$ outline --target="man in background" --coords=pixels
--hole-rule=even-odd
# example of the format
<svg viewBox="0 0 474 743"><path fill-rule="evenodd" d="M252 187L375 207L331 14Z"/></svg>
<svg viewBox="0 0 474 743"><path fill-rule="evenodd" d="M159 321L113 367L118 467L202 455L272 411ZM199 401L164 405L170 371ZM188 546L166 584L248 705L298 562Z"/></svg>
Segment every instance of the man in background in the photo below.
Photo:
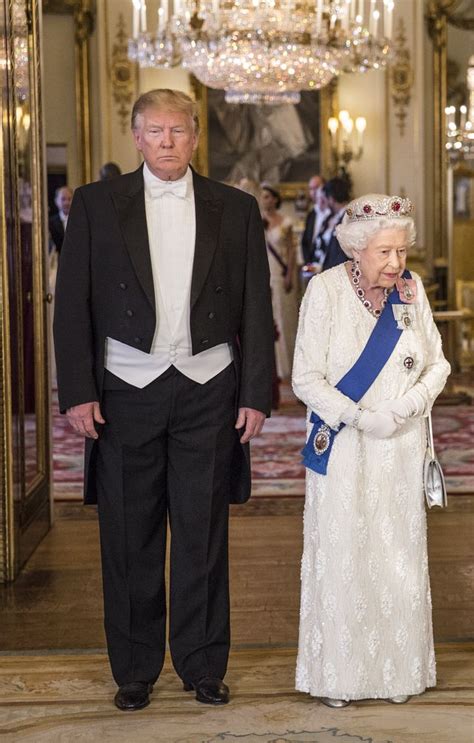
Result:
<svg viewBox="0 0 474 743"><path fill-rule="evenodd" d="M327 182L323 187L327 198L328 204L331 214L321 234L322 244L322 248L325 252L325 256L322 268L323 271L345 262L348 258L340 246L335 233L336 226L340 224L344 216L347 205L350 199L350 189L347 181L339 177L335 177Z"/></svg>
<svg viewBox="0 0 474 743"><path fill-rule="evenodd" d="M100 169L99 174L99 178L101 181L108 180L112 179L121 175L122 172L119 166L114 162L110 161L103 164Z"/></svg>
<svg viewBox="0 0 474 743"><path fill-rule="evenodd" d="M322 191L325 181L322 176L316 174L311 177L308 183L308 189L313 206L306 219L306 223L301 242L302 254L304 263L309 263L314 261L317 239L325 219L331 214Z"/></svg>
<svg viewBox="0 0 474 743"><path fill-rule="evenodd" d="M54 200L59 212L52 216L49 221L49 229L52 241L59 255L63 242L73 195L72 189L67 186L62 186L56 190Z"/></svg>

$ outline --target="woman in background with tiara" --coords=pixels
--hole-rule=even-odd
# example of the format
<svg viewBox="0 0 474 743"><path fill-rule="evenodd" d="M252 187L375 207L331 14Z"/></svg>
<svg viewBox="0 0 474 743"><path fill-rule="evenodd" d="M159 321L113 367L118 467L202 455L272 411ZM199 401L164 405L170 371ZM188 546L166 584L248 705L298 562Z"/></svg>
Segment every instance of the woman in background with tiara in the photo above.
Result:
<svg viewBox="0 0 474 743"><path fill-rule="evenodd" d="M357 699L378 698L400 703L436 684L423 488L423 464L426 448L425 417L443 388L451 368L443 355L440 338L419 276L405 272L407 252L416 237L409 199L373 194L351 201L336 235L349 261L311 279L302 304L293 367L293 387L296 395L307 405L309 439L304 451L307 469L299 646L295 688L320 698L327 706L342 707Z"/></svg>
<svg viewBox="0 0 474 743"><path fill-rule="evenodd" d="M277 340L275 346L276 365L278 377L282 379L290 379L298 317L296 261L296 245L294 237L293 223L290 217L282 215L280 211L281 201L280 193L272 186L267 183L262 183L260 197L261 212L264 225L270 271L270 280L274 320L277 330Z"/></svg>

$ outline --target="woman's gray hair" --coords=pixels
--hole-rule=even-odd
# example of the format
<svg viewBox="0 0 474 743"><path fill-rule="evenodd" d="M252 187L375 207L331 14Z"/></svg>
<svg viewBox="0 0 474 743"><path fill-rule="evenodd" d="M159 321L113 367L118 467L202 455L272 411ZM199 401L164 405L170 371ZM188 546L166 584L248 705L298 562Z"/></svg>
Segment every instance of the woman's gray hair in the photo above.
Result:
<svg viewBox="0 0 474 743"><path fill-rule="evenodd" d="M342 249L350 259L353 257L353 250L363 251L367 246L370 239L380 231L386 229L395 229L406 230L409 247L414 244L416 236L416 228L412 217L400 217L392 218L383 216L355 222L350 220L349 216L346 213L341 224L336 227L336 236Z"/></svg>

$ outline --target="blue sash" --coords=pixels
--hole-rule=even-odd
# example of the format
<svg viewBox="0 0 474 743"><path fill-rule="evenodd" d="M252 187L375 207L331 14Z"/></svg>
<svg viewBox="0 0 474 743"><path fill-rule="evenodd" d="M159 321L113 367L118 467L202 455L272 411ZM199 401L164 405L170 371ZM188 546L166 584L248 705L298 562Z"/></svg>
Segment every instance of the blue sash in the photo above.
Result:
<svg viewBox="0 0 474 743"><path fill-rule="evenodd" d="M361 399L376 379L390 357L403 331L398 328L392 309L393 304L403 304L396 287L390 294L387 302L360 356L353 366L334 387L356 403ZM342 423L337 431L329 427L316 413L312 412L310 418L313 427L302 453L304 466L322 475L326 474L330 455L335 438L346 424ZM402 277L411 279L411 274L406 270Z"/></svg>

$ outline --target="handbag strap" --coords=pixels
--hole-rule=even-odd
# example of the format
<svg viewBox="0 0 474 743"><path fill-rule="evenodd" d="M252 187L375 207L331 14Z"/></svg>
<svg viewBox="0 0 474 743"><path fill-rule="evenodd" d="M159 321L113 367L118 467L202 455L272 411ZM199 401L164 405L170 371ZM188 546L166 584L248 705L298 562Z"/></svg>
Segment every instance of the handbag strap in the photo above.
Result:
<svg viewBox="0 0 474 743"><path fill-rule="evenodd" d="M428 446L432 458L435 458L434 440L432 420L431 412L428 413L427 420L427 430Z"/></svg>

